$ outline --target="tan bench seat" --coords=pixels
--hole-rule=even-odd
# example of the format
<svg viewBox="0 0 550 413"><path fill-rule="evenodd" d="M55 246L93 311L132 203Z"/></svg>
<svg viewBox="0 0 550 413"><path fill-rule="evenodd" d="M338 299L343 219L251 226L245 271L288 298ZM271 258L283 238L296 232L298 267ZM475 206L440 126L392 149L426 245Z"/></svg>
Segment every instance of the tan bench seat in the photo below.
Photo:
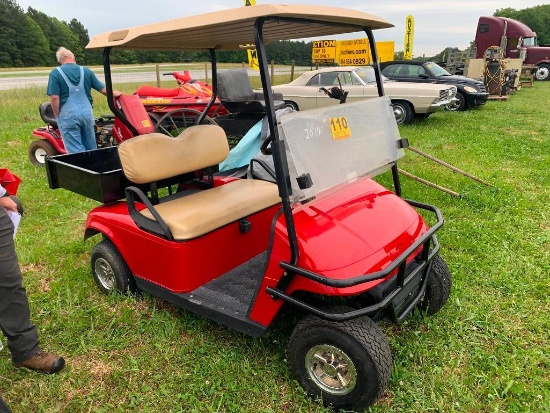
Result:
<svg viewBox="0 0 550 413"><path fill-rule="evenodd" d="M274 205L280 202L277 185L264 181L248 179L241 179L221 186L205 190L164 203L155 206L155 209L167 224L175 240L186 240L203 235L218 228ZM149 210L141 210L141 214L152 220L153 216Z"/></svg>
<svg viewBox="0 0 550 413"><path fill-rule="evenodd" d="M126 195L130 215L139 227L167 238L177 240L189 240L251 215L281 202L277 185L266 181L247 179L241 179L219 186L206 189L153 205L138 187L126 187ZM218 125L198 125L187 128L176 138L157 133L153 133L136 137L123 142L118 146L118 151L124 173L131 182L138 184L154 183L160 180L198 171L217 164L227 157L229 149L225 132ZM138 212L135 201L135 194L147 207Z"/></svg>

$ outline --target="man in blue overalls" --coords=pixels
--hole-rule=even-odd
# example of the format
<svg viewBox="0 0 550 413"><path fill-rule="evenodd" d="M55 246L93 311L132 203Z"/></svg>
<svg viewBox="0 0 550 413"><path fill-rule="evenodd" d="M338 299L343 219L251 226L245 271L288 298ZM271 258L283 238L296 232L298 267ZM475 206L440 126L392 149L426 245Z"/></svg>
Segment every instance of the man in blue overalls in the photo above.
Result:
<svg viewBox="0 0 550 413"><path fill-rule="evenodd" d="M91 70L85 67L77 65L74 54L63 46L56 51L56 57L61 66L52 70L49 76L47 90L52 108L57 120L63 142L68 154L97 148L95 133L95 124L92 108L93 100L91 94L92 88L106 96L106 89ZM120 92L113 91L113 96L120 96Z"/></svg>

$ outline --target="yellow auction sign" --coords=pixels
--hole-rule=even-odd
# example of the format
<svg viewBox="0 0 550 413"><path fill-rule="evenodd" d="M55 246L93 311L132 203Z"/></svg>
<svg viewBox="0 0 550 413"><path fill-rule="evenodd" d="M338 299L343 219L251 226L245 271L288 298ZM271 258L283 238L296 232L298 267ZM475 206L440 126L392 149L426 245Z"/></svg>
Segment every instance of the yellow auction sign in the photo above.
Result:
<svg viewBox="0 0 550 413"><path fill-rule="evenodd" d="M256 49L247 49L249 67L254 70L259 70L259 61L257 57L257 53ZM244 0L244 6L252 6L256 5L256 0Z"/></svg>
<svg viewBox="0 0 550 413"><path fill-rule="evenodd" d="M318 40L312 42L312 58L314 62L321 63L334 63L336 58L336 48L337 44L336 40Z"/></svg>
<svg viewBox="0 0 550 413"><path fill-rule="evenodd" d="M343 40L338 42L338 63L343 66L352 66L366 65L370 63L370 48L367 38L359 38L361 39Z"/></svg>
<svg viewBox="0 0 550 413"><path fill-rule="evenodd" d="M407 15L405 22L405 27L404 50L404 60L412 60L413 41L414 33L414 19L412 15Z"/></svg>

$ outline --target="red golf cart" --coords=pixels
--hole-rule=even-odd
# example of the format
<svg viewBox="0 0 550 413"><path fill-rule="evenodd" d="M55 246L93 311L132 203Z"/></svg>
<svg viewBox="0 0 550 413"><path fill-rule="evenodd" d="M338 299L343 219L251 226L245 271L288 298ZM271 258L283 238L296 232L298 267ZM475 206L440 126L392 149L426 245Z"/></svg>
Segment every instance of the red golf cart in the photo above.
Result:
<svg viewBox="0 0 550 413"><path fill-rule="evenodd" d="M249 163L266 171L262 180L254 173L230 177L218 171L218 165L229 155L225 123L195 125L172 137L158 133L148 133L122 142L119 146L46 159L50 188L64 188L102 202L88 214L84 238L99 235L101 239L91 252L91 271L100 291L126 293L140 290L252 336L260 336L273 324L283 306L293 306L296 314L304 314L290 337L287 358L293 376L308 393L337 408L362 409L376 402L389 383L392 366L390 347L376 321L388 317L398 323L416 309L430 315L441 309L450 295L451 277L441 256L435 232L444 224L440 211L434 206L401 198L397 162L408 142L400 137L389 99L384 94L378 63L374 64L380 98L312 110L278 114L272 92L265 46L270 41L322 37L362 31L368 36L375 63L377 59L373 30L393 26L382 19L360 11L334 7L265 4L221 11L101 34L92 39L88 48L103 48L108 96L113 91L109 67L110 49L209 50L212 57L214 95L201 114L205 117L217 93L216 53L220 50L235 50L246 44L255 44L258 54L269 137L261 143L261 153L251 158ZM385 172L392 174L393 190L387 189L371 178ZM112 112L123 118L109 96ZM430 227L419 212L427 217Z"/></svg>

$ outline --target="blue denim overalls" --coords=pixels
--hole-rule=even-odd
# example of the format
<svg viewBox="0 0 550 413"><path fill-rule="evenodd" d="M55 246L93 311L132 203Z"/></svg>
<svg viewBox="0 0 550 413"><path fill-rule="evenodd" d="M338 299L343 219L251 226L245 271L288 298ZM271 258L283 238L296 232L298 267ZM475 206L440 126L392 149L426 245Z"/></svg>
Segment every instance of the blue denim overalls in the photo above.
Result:
<svg viewBox="0 0 550 413"><path fill-rule="evenodd" d="M61 108L58 120L58 124L64 144L67 153L81 152L87 150L97 149L95 134L95 123L92 108L89 100L84 89L84 69L80 66L80 80L78 85L72 84L59 66L57 69L67 84L69 91L69 96L67 100Z"/></svg>

